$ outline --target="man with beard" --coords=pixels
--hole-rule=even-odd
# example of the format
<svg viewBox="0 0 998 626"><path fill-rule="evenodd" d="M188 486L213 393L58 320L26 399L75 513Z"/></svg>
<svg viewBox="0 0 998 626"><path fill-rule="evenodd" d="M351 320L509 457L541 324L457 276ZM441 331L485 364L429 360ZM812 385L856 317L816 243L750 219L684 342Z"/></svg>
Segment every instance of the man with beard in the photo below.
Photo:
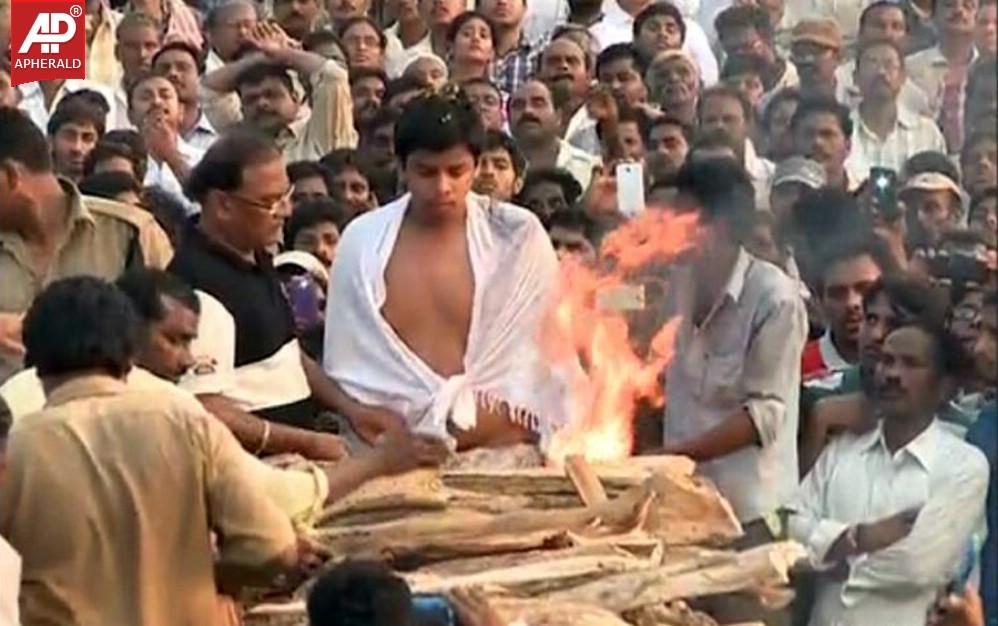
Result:
<svg viewBox="0 0 998 626"><path fill-rule="evenodd" d="M827 254L816 264L819 274L815 287L818 294L826 330L821 338L810 341L805 347L802 359L802 376L807 387L809 380L823 377L848 368L859 362L860 350L858 342L863 320L862 303L865 292L879 279L885 269L884 255L871 244L864 241L833 241L827 244Z"/></svg>
<svg viewBox="0 0 998 626"><path fill-rule="evenodd" d="M509 117L513 135L524 154L530 169L560 167L570 172L584 190L589 185L594 167L599 165L599 159L559 138L560 121L550 90L547 85L539 80L529 80L509 100Z"/></svg>
<svg viewBox="0 0 998 626"><path fill-rule="evenodd" d="M276 0L273 5L274 17L283 30L291 37L300 41L309 33L314 30L322 15L322 8L317 0Z"/></svg>
<svg viewBox="0 0 998 626"><path fill-rule="evenodd" d="M659 106L665 114L691 126L695 126L697 121L697 106L701 84L698 70L694 61L682 51L669 50L661 53L651 62L646 73L645 81L648 88L651 101Z"/></svg>
<svg viewBox="0 0 998 626"><path fill-rule="evenodd" d="M852 180L864 180L873 166L901 171L907 159L912 155L925 151L945 152L946 146L941 132L933 120L908 109L898 101L905 78L905 61L901 49L888 40L865 42L857 53L855 82L859 87L862 97L854 116L854 126L850 154L845 165Z"/></svg>
<svg viewBox="0 0 998 626"><path fill-rule="evenodd" d="M257 50L205 76L201 86L210 101L218 101L222 96L237 90L242 108L241 114L225 111L217 112L225 118L215 126L228 127L242 119L248 127L273 138L281 148L286 161L316 160L335 148L356 146L357 136L353 120L353 109L346 70L336 62L298 48L275 23L258 24L249 37ZM311 109L307 109L301 103L287 68L296 70L301 80L311 82Z"/></svg>
<svg viewBox="0 0 998 626"><path fill-rule="evenodd" d="M840 64L843 45L842 31L837 23L828 19L803 19L792 29L791 60L797 70L801 95L805 98L818 96L834 98L837 86L835 75Z"/></svg>
<svg viewBox="0 0 998 626"><path fill-rule="evenodd" d="M750 136L750 131L754 116L748 100L738 91L726 85L718 85L708 89L701 94L699 102L699 132L708 133L717 132L723 134L736 156L751 178L755 191L756 208L762 210L769 209L769 194L775 167L772 162L758 156Z"/></svg>
<svg viewBox="0 0 998 626"><path fill-rule="evenodd" d="M564 36L552 41L542 51L537 77L548 85L556 110L561 114L560 129L564 129L563 133L559 132L569 143L591 154L599 154L599 142L595 132L595 120L590 116L585 103L590 90L592 75L591 58L577 42Z"/></svg>
<svg viewBox="0 0 998 626"><path fill-rule="evenodd" d="M181 107L181 115L180 134L182 139L194 148L206 151L217 138L218 133L206 116L201 104L198 93L200 78L205 68L199 51L186 43L178 41L168 43L160 49L152 59L152 69L154 74L165 77L175 86Z"/></svg>
<svg viewBox="0 0 998 626"><path fill-rule="evenodd" d="M989 468L983 453L943 427L937 417L961 364L960 347L939 327L919 323L903 325L886 336L874 373L875 403L881 422L861 435L845 434L833 440L803 481L790 509L790 537L806 546L813 564L820 572L810 626L865 626L882 623L898 626L923 626L940 589L955 577L973 533L983 516Z"/></svg>
<svg viewBox="0 0 998 626"><path fill-rule="evenodd" d="M78 184L84 175L84 167L86 159L104 133L105 118L104 111L79 98L74 97L63 101L56 108L48 123L47 131L56 173Z"/></svg>
<svg viewBox="0 0 998 626"><path fill-rule="evenodd" d="M859 433L866 432L875 422L869 406L873 395L873 376L886 336L902 325L913 321L941 325L945 320L948 302L925 282L906 273L892 276L883 276L867 289L863 297L863 318L857 340L859 355L858 364L824 378L820 384L806 384L801 393L802 417L800 448L801 476L808 472L832 437L846 431Z"/></svg>
<svg viewBox="0 0 998 626"><path fill-rule="evenodd" d="M850 192L854 191L861 182L850 177L845 167L845 163L850 153L853 124L849 111L832 99L828 98L803 99L797 107L791 120L791 128L797 153L821 164L825 170L827 186Z"/></svg>
<svg viewBox="0 0 998 626"><path fill-rule="evenodd" d="M383 102L388 81L386 74L381 70L370 68L357 68L350 71L350 86L353 105L355 126L359 129L371 121L378 111Z"/></svg>
<svg viewBox="0 0 998 626"><path fill-rule="evenodd" d="M520 191L523 186L526 167L526 161L512 137L500 131L487 130L473 185L474 191L502 202L510 202Z"/></svg>

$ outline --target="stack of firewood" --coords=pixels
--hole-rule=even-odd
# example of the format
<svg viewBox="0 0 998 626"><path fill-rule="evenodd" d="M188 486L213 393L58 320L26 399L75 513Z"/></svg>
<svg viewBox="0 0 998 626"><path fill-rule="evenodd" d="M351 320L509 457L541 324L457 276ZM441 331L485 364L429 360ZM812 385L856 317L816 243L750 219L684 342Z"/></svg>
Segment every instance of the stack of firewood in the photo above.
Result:
<svg viewBox="0 0 998 626"><path fill-rule="evenodd" d="M458 586L480 586L491 594L498 609L512 621L521 620L531 626L610 626L630 624L641 626L699 626L715 623L708 617L687 608L685 601L716 594L748 591L773 602L788 601L788 569L804 555L801 546L787 541L769 544L739 552L730 547L742 530L728 503L709 482L694 474L694 464L684 457L638 457L610 465L590 465L580 458L569 458L564 468L534 468L503 470L452 469L416 471L404 476L375 481L328 508L314 536L340 558L388 560L415 592L441 593ZM305 626L303 587L289 602L261 604L250 610L246 623L252 626Z"/></svg>

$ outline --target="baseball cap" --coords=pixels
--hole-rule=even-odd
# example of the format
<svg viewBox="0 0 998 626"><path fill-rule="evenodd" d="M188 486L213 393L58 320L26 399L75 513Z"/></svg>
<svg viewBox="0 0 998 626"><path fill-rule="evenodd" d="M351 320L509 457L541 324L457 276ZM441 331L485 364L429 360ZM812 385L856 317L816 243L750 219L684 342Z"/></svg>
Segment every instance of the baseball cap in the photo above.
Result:
<svg viewBox="0 0 998 626"><path fill-rule="evenodd" d="M843 45L843 35L838 23L833 20L824 18L802 19L794 26L791 36L791 43L812 43L834 49L841 49Z"/></svg>
<svg viewBox="0 0 998 626"><path fill-rule="evenodd" d="M297 250L293 250L280 253L272 259L274 268L291 267L296 267L306 272L322 282L328 282L329 276L329 272L316 257L309 253Z"/></svg>
<svg viewBox="0 0 998 626"><path fill-rule="evenodd" d="M772 187L787 183L797 183L802 184L812 189L819 189L826 185L826 174L824 169L817 161L800 156L794 156L779 162L775 169Z"/></svg>
<svg viewBox="0 0 998 626"><path fill-rule="evenodd" d="M916 190L925 191L948 191L954 194L958 198L962 200L963 196L961 189L953 179L939 172L923 172L912 177L907 182L901 192L905 193Z"/></svg>
<svg viewBox="0 0 998 626"><path fill-rule="evenodd" d="M648 68L656 67L673 60L680 60L690 67L698 78L700 74L699 66L690 54L683 50L677 49L671 49L659 52L653 59Z"/></svg>

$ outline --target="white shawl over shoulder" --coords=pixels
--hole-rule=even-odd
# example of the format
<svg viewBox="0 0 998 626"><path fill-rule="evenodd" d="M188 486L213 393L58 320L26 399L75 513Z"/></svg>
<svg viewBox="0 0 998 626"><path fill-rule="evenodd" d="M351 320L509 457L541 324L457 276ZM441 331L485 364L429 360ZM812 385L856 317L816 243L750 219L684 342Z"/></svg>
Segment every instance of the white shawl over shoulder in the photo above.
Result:
<svg viewBox="0 0 998 626"><path fill-rule="evenodd" d="M558 277L557 257L542 226L533 214L521 208L472 194L468 198L467 233L470 260L475 281L472 316L463 374L445 379L434 371L404 343L380 312L386 300L385 272L409 202L409 195L354 220L342 236L332 269L324 349L324 368L351 397L366 404L385 406L401 413L414 431L445 437L448 416L457 427L468 430L476 425L476 404L506 403L515 420L540 432L543 444L554 429L568 422L572 403L568 381L541 358L538 340L541 324L555 294Z"/></svg>

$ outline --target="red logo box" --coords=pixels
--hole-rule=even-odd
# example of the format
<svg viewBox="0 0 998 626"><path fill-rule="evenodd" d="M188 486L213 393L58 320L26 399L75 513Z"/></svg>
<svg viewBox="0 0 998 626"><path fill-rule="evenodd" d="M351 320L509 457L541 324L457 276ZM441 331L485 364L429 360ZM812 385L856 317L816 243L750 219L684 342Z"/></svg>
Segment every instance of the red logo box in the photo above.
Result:
<svg viewBox="0 0 998 626"><path fill-rule="evenodd" d="M84 0L43 1L31 0L13 0L11 6L11 77L13 85L36 81L85 78L86 36Z"/></svg>

